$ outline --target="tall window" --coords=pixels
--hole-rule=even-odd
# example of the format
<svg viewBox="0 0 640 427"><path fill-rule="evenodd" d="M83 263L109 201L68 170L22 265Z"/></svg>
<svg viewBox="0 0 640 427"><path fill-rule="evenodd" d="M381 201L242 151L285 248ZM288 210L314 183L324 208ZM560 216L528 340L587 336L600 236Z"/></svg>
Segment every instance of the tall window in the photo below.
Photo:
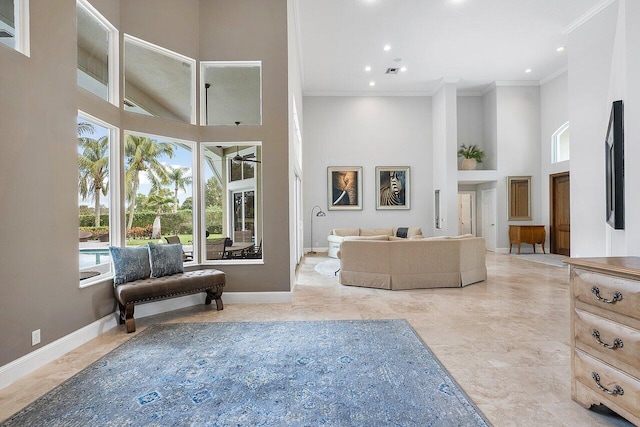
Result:
<svg viewBox="0 0 640 427"><path fill-rule="evenodd" d="M116 29L85 0L78 0L76 4L77 24L77 84L103 99L117 105L117 86L116 88L118 34Z"/></svg>
<svg viewBox="0 0 640 427"><path fill-rule="evenodd" d="M107 124L81 113L78 117L78 200L79 226L79 259L80 279L81 283L87 283L111 274L110 268L109 247L111 242L110 215L112 210L111 195L111 150L115 129Z"/></svg>
<svg viewBox="0 0 640 427"><path fill-rule="evenodd" d="M261 259L262 237L261 204L262 197L261 186L261 145L254 143L207 143L202 147L203 201L205 232L207 236L206 243L206 260L234 259ZM231 247L219 247L226 237L234 243Z"/></svg>
<svg viewBox="0 0 640 427"><path fill-rule="evenodd" d="M124 57L125 95L124 110L137 113L195 124L195 60L125 34L124 43L125 48Z"/></svg>
<svg viewBox="0 0 640 427"><path fill-rule="evenodd" d="M570 160L570 153L569 149L570 145L569 121L560 127L552 136L552 163L555 163Z"/></svg>
<svg viewBox="0 0 640 427"><path fill-rule="evenodd" d="M29 18L28 14L29 8L29 0L0 0L0 44L3 44L28 56L30 55L29 48Z"/></svg>
<svg viewBox="0 0 640 427"><path fill-rule="evenodd" d="M193 142L157 136L127 132L125 136L124 146L126 223L126 246L135 246L159 241L167 242L166 237L178 236L186 253L193 251Z"/></svg>

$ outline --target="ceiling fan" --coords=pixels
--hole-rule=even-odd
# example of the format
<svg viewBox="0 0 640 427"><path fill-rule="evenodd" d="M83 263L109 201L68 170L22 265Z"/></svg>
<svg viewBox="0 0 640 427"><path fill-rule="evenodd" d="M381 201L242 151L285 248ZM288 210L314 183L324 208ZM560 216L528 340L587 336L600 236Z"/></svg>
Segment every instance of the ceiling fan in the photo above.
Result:
<svg viewBox="0 0 640 427"><path fill-rule="evenodd" d="M251 153L244 155L240 155L239 152L239 148L237 145L236 150L237 148L237 154L231 160L235 163L250 162L257 163L261 163L261 161L256 159L255 158L255 153Z"/></svg>
<svg viewBox="0 0 640 427"><path fill-rule="evenodd" d="M236 146L237 153L236 154L231 160L235 163L250 162L257 163L261 163L261 161L256 159L255 158L255 153L251 153L244 155L240 155L239 152L239 146ZM240 121L236 121L234 125L239 126L241 122Z"/></svg>

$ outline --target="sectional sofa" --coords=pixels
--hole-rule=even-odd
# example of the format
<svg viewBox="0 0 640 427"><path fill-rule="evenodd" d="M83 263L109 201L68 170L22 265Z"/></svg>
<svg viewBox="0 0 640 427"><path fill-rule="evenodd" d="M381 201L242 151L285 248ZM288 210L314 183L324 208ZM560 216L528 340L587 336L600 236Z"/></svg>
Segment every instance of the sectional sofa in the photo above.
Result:
<svg viewBox="0 0 640 427"><path fill-rule="evenodd" d="M337 258L341 243L347 238L353 240L367 240L372 238L388 236L395 237L399 235L409 238L422 236L422 231L420 227L397 227L395 228L341 228L333 229L328 237L328 256L330 257Z"/></svg>
<svg viewBox="0 0 640 427"><path fill-rule="evenodd" d="M388 236L381 236L371 240L359 240L345 239L341 244L339 252L341 270L339 279L341 284L395 290L422 288L460 287L486 280L487 274L485 258L486 254L484 238L463 236L453 237L395 239Z"/></svg>

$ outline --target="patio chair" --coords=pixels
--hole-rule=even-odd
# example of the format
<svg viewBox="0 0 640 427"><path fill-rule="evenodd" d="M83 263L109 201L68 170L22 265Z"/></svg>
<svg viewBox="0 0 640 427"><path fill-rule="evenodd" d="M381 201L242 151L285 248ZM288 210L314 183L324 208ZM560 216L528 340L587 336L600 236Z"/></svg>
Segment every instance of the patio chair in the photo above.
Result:
<svg viewBox="0 0 640 427"><path fill-rule="evenodd" d="M166 240L168 244L182 244L179 237L180 236L166 236L165 239ZM184 248L183 251L183 262L188 262L193 260L193 251L184 251Z"/></svg>
<svg viewBox="0 0 640 427"><path fill-rule="evenodd" d="M262 240L260 240L260 244L256 247L254 246L253 250L245 252L243 255L244 258L251 259L261 259L262 257Z"/></svg>
<svg viewBox="0 0 640 427"><path fill-rule="evenodd" d="M224 237L222 238L218 238L207 240L206 245L206 260L216 260L228 258L228 254L226 252L226 245L227 241Z"/></svg>

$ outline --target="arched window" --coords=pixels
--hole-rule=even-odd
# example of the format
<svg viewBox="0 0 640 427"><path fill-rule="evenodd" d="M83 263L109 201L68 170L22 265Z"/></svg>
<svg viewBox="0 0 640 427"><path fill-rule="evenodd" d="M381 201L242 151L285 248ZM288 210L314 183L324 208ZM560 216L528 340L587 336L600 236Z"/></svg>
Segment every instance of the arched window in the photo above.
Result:
<svg viewBox="0 0 640 427"><path fill-rule="evenodd" d="M570 141L569 122L565 122L552 136L552 163L555 163L570 160Z"/></svg>

